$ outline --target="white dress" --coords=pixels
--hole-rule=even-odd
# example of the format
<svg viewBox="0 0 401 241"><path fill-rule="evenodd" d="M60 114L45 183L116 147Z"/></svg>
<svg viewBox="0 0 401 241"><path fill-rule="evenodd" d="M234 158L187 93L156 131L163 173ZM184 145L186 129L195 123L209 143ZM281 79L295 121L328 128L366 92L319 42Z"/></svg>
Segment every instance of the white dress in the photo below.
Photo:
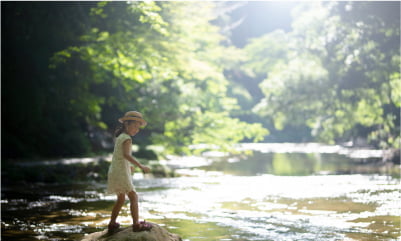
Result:
<svg viewBox="0 0 401 241"><path fill-rule="evenodd" d="M123 153L123 142L132 138L128 134L122 133L116 138L116 142L114 148L113 156L111 164L108 171L108 179L107 194L123 194L127 193L131 191L135 191L135 188L132 183L132 177L131 172L130 165L129 161L124 158Z"/></svg>

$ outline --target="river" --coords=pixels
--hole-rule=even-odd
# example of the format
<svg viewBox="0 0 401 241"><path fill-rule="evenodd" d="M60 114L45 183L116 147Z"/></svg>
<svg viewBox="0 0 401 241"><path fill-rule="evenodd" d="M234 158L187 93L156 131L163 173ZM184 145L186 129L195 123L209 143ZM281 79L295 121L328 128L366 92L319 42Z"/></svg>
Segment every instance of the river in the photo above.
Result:
<svg viewBox="0 0 401 241"><path fill-rule="evenodd" d="M356 153L336 151L331 147L282 144L241 146L245 149L253 151L246 154L230 155L219 152L205 153L201 156L181 157L170 157L164 163L177 170L181 177L167 178L156 178L138 173L132 177L140 198L140 218L162 225L171 232L177 233L185 240L197 241L204 240L275 240L396 240L400 238L401 197L399 172L399 165L382 165L374 152L365 157L366 152ZM31 183L23 185L2 185L1 195L2 211L2 240L78 240L88 233L100 231L106 227L116 197L105 194L106 181L97 182L78 182L67 184L57 184ZM123 207L118 220L123 226L131 224L128 204Z"/></svg>

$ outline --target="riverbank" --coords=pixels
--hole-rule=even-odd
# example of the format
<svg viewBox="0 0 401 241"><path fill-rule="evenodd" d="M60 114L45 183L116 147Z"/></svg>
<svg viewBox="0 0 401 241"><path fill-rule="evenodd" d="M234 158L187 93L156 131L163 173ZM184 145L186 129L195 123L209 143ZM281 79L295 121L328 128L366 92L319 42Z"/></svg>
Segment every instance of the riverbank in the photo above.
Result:
<svg viewBox="0 0 401 241"><path fill-rule="evenodd" d="M353 173L364 173L371 174L376 172L390 175L396 177L400 177L400 167L398 159L391 161L383 161L389 154L382 150L343 147L336 145L324 145L316 143L244 143L236 146L237 154L228 153L217 151L219 150L204 152L196 156L183 156L169 155L163 156L160 152L149 150L133 153L142 163L151 167L153 177L166 177L189 176L200 175L200 172L208 170L208 166L220 166L238 162L244 159L257 158L261 154L272 154L272 167L279 170L272 173L279 175L298 175L296 171L282 170L283 165L291 165L293 169L301 164L305 158L319 162L320 155L336 154L348 158L356 164L352 169L348 169ZM64 158L55 160L33 161L2 161L2 181L6 184L9 182L69 183L74 182L101 181L107 179L107 172L112 158L111 154L101 156L80 158ZM327 168L320 170L312 170L316 174L346 174L349 172L343 171L338 171L334 172ZM292 154L290 153L299 155L291 160L283 159L281 155ZM196 149L197 145L190 148ZM246 169L245 165L242 169Z"/></svg>

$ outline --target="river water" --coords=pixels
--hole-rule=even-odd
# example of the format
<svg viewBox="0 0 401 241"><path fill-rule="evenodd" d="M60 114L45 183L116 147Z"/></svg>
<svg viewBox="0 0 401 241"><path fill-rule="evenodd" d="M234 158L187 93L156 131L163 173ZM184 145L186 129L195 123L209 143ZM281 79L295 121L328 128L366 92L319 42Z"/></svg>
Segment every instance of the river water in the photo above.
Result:
<svg viewBox="0 0 401 241"><path fill-rule="evenodd" d="M140 217L163 226L171 232L177 233L185 240L197 241L206 240L398 240L400 236L401 196L399 175L394 175L394 169L399 171L399 166L384 166L375 158L354 159L356 153L342 153L331 149L315 148L278 144L272 148L279 151L269 150L269 146L244 147L253 153L237 155L228 155L218 152L209 152L197 157L171 157L164 163L174 168L182 176L173 178L156 178L136 173L133 178L140 198ZM105 195L106 181L98 182L92 181L68 184L54 184L34 183L16 186L10 185L2 186L2 240L78 240L88 233L104 230L110 217L110 213L115 200L115 196ZM124 226L130 225L131 221L128 203L122 209L118 221Z"/></svg>

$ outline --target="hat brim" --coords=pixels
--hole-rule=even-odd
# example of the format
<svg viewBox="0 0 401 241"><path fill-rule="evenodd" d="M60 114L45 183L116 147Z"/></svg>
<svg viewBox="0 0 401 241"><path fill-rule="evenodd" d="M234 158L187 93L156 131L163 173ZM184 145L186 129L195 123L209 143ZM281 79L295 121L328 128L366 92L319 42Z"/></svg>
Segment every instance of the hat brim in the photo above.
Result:
<svg viewBox="0 0 401 241"><path fill-rule="evenodd" d="M128 120L132 120L139 121L141 123L141 127L145 127L147 124L147 122L143 119L139 117L131 117L127 116L129 117L122 117L117 120L121 123L123 123L123 122Z"/></svg>

